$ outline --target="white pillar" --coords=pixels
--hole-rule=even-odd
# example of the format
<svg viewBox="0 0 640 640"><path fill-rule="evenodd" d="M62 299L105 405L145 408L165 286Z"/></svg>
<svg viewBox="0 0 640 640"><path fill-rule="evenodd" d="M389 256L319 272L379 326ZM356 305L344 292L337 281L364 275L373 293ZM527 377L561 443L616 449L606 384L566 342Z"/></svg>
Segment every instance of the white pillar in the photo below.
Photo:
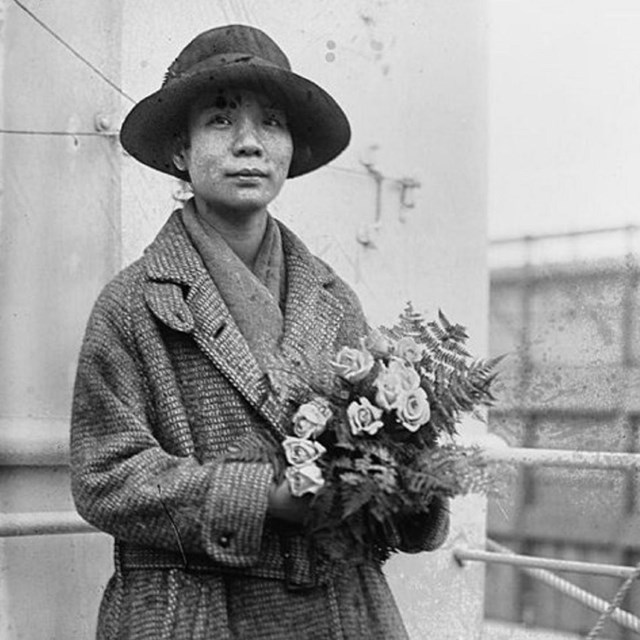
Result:
<svg viewBox="0 0 640 640"><path fill-rule="evenodd" d="M206 27L239 21L263 28L284 47L296 70L327 88L345 108L353 125L353 144L332 166L288 183L274 211L355 286L372 321L391 321L409 298L427 314L441 309L470 328L475 353L484 354L487 319L487 283L485 263L486 119L485 0L358 2L296 0L262 3L192 0L187 11L175 2L151 0L87 3L80 0L55 1L28 5L78 51L137 100L158 88L167 67L187 41ZM27 433L64 442L76 358L88 311L100 288L121 265L139 256L173 208L173 181L133 163L109 137L13 136L2 136L2 177L4 188L0 216L0 430L18 446ZM4 129L93 132L96 116L105 116L117 127L130 104L11 1L7 3L2 31ZM9 590L0 591L0 620L11 620L13 637L90 637L101 589L110 570L108 545L102 536L58 537L54 540L17 539L4 544L9 552L0 562L0 580ZM483 567L457 568L451 556L452 543L479 544L484 534L484 503L475 499L455 503L451 542L440 552L392 560L387 571L413 637L463 640L480 637ZM71 508L67 472L63 467L0 467L0 511L29 511ZM376 167L387 177L419 180L414 209L401 208L399 184L385 180L377 209L375 183L360 162L377 145Z"/></svg>
<svg viewBox="0 0 640 640"><path fill-rule="evenodd" d="M391 322L408 300L430 315L440 309L469 328L474 352L485 356L488 315L488 281L485 257L487 168L486 43L486 4L484 0L396 0L386 3L298 0L261 3L192 1L187 12L150 0L129 0L125 6L123 42L123 82L128 93L139 98L157 89L168 65L191 38L204 29L234 21L261 27L284 48L295 70L311 78L330 91L347 112L354 135L349 149L330 166L287 183L272 211L300 234L314 251L329 263L356 288L372 322ZM444 549L432 554L398 557L388 564L388 575L413 637L464 640L480 637L482 619L484 567L474 563L461 570L450 553L454 544L482 545L485 527L485 505L483 499L471 498L454 502L452 533ZM128 160L123 171L123 242L125 259L134 259L153 236L172 207L171 182ZM374 157L377 169L390 178L415 178L422 186L414 191L416 207L402 208L399 184L385 179L378 208L375 183L360 161ZM465 430L482 434L483 427L470 423Z"/></svg>

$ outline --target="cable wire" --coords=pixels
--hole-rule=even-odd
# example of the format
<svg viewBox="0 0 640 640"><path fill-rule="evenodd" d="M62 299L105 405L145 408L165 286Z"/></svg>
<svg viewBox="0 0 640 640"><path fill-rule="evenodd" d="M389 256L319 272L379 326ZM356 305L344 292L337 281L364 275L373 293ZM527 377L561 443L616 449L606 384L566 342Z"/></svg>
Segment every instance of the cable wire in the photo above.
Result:
<svg viewBox="0 0 640 640"><path fill-rule="evenodd" d="M97 131L93 132L81 131L58 131L48 130L50 131L42 130L20 130L4 129L0 128L0 133L4 134L23 135L59 136L69 136L74 137L85 136L98 137L116 137L119 132L117 131Z"/></svg>
<svg viewBox="0 0 640 640"><path fill-rule="evenodd" d="M597 640L604 626L608 619L613 617L613 613L618 610L620 605L633 584L640 576L640 562L636 566L634 574L628 577L622 585L610 603L607 609L600 616L596 624L591 630L586 639L587 640Z"/></svg>
<svg viewBox="0 0 640 640"><path fill-rule="evenodd" d="M29 16L72 54L121 95L135 105L135 100L127 94L114 82L98 68L67 42L55 31L29 9L19 0L13 0L16 5Z"/></svg>

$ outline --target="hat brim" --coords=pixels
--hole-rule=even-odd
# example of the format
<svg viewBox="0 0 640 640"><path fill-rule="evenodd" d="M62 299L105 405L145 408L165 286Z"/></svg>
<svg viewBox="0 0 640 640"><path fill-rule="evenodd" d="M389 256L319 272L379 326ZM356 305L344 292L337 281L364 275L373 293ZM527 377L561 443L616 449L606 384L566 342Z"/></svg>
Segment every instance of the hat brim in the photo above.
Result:
<svg viewBox="0 0 640 640"><path fill-rule="evenodd" d="M294 149L288 177L303 175L328 163L343 151L350 141L350 127L347 117L333 98L315 83L290 71L253 57L245 60L202 67L195 72L175 79L156 92L137 103L124 120L120 134L121 145L132 156L147 166L180 178L185 177L173 164L171 152L176 136L184 131L188 109L201 94L219 88L244 88L260 92L270 97L286 111L289 129L292 136Z"/></svg>

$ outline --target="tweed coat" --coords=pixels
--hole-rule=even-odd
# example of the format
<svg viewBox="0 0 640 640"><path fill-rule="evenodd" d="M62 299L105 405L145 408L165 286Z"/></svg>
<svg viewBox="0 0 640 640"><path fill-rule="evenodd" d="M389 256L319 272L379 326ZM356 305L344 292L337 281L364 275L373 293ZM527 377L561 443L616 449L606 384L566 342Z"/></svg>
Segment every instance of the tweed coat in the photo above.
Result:
<svg viewBox="0 0 640 640"><path fill-rule="evenodd" d="M185 231L179 212L175 211L141 259L120 273L102 292L90 317L80 357L74 393L71 436L72 489L78 511L88 521L114 537L115 571L104 593L98 621L97 638L197 640L207 638L321 639L406 638L404 627L379 565L362 557L339 569L315 555L301 533L267 517L267 498L274 467L254 452L285 433L284 409L288 395L261 370ZM287 272L287 293L282 351L295 363L311 362L343 345L354 344L366 326L356 295L322 262L313 256L290 231L281 225ZM449 524L445 506L438 502L403 544L408 551L436 548L443 541Z"/></svg>

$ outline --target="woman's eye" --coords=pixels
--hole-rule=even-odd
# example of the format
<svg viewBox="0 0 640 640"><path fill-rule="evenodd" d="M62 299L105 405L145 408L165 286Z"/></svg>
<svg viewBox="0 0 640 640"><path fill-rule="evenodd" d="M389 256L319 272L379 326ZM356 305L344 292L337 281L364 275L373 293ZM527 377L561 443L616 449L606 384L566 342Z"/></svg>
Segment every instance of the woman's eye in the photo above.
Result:
<svg viewBox="0 0 640 640"><path fill-rule="evenodd" d="M265 120L265 124L271 127L277 127L286 128L286 122L285 117L273 114L268 116Z"/></svg>
<svg viewBox="0 0 640 640"><path fill-rule="evenodd" d="M221 125L227 125L231 124L231 119L227 116L223 114L215 114L208 119L208 124Z"/></svg>

